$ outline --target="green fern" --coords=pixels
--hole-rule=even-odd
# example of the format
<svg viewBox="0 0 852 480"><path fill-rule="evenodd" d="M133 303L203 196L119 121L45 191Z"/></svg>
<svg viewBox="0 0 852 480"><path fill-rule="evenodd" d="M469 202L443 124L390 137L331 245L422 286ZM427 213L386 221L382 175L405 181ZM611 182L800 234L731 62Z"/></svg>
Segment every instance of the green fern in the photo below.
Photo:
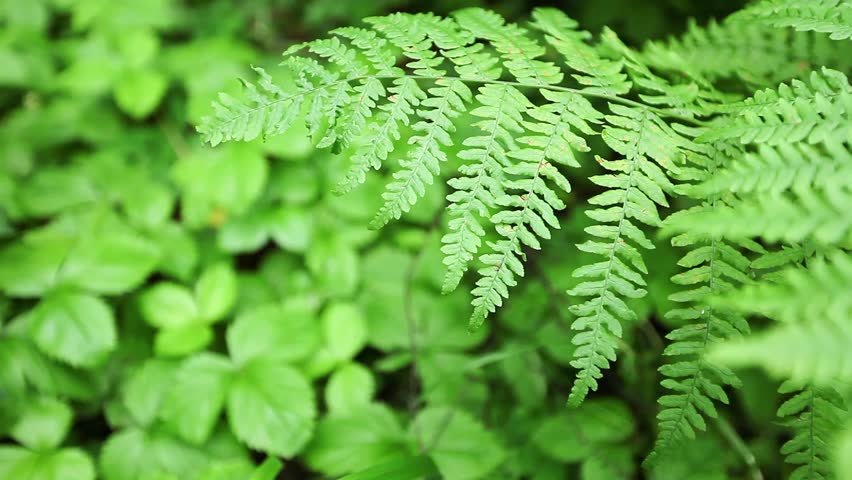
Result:
<svg viewBox="0 0 852 480"><path fill-rule="evenodd" d="M587 233L596 239L577 246L580 250L604 256L603 261L581 267L574 272L574 276L587 279L569 291L570 295L590 298L583 303L572 306L570 311L579 317L571 327L580 331L572 341L578 346L572 366L578 369L577 377L569 397L569 404L578 406L590 389L595 390L602 370L615 360L616 338L622 335L622 322L635 320L635 315L622 299L627 298L640 298L645 295L643 275L648 273L639 251L633 244L652 250L654 245L637 225L658 226L662 223L656 206L669 206L662 189L670 189L671 185L658 164L673 168L672 159L678 155L673 138L676 134L651 112L619 106L610 105L615 115L606 117L611 126L603 130L603 138L611 148L626 158L620 161L597 160L605 170L616 173L591 177L592 182L609 190L590 199L589 203L602 207L590 210L585 213L600 224L586 229Z"/></svg>
<svg viewBox="0 0 852 480"><path fill-rule="evenodd" d="M737 13L736 16L746 19L757 19L775 27L791 27L799 31L814 31L828 34L832 40L842 40L852 38L852 3L847 0L763 0Z"/></svg>
<svg viewBox="0 0 852 480"><path fill-rule="evenodd" d="M681 73L702 84L715 83L725 79L737 78L754 87L774 87L780 82L808 75L815 65L821 65L847 72L852 64L852 60L839 49L837 43L822 34L807 32L789 32L739 18L735 15L721 22L711 21L702 27L691 21L683 35L663 41L648 41L642 50L643 59L646 64L660 70Z"/></svg>
<svg viewBox="0 0 852 480"><path fill-rule="evenodd" d="M713 352L714 358L731 366L760 365L774 374L799 381L811 381L820 385L831 385L839 379L852 379L852 358L847 347L852 339L848 319L852 317L852 299L847 293L852 280L852 258L845 252L835 251L825 259L810 260L806 268L795 266L788 267L774 278L774 282L763 282L725 296L715 302L745 313L754 313L778 320L780 324L761 334L720 346ZM802 338L819 338L818 342L803 342Z"/></svg>
<svg viewBox="0 0 852 480"><path fill-rule="evenodd" d="M708 302L714 296L733 290L740 284L749 283L750 279L744 272L749 267L749 261L735 246L716 237L689 232L678 235L672 241L673 245L690 249L677 263L688 270L671 277L672 282L685 288L669 298L682 306L666 313L666 318L685 325L670 332L667 337L671 342L662 353L673 360L659 369L666 378L660 384L670 392L658 399L662 409L658 415L659 431L653 450L646 459L646 464L653 465L684 441L695 437L695 430L706 430L705 416L714 418L718 415L713 401L728 404L729 398L722 387L728 386L737 387L741 384L734 372L707 358L707 353L713 345L741 336L749 331L748 324L743 316L726 308L718 308ZM691 172L685 169L685 176L694 175L698 181L714 177L719 165L729 152L720 144L707 150L704 155L694 155L690 157L697 169ZM715 211L724 203L716 195L701 197L688 188L682 189L704 200L700 205L672 214L665 223L677 222L679 217Z"/></svg>
<svg viewBox="0 0 852 480"><path fill-rule="evenodd" d="M660 368L663 390L657 439L647 462L656 465L686 439L694 437L729 399L725 389L741 385L732 366L761 364L774 373L820 387L852 372L848 356L850 305L843 289L852 282L852 218L847 214L852 208L852 89L844 73L852 62L830 40L845 38L848 2L779 0L759 2L740 14L705 27L692 25L684 36L633 50L607 28L596 38L556 9L535 9L528 27L507 22L495 12L470 7L445 18L429 14L397 14L366 19L367 27L334 29L331 37L294 46L285 53L284 65L295 85L280 88L259 68L257 85L245 82L245 101L223 96L199 129L211 144L279 134L301 118L319 147L351 151L349 169L336 189L342 194L362 184L371 171L386 171L391 177L371 226L378 228L407 214L436 181L447 181L447 230L442 237L445 294L459 287L468 269L477 268L469 327L476 328L501 307L525 272L525 255L553 235L572 190L568 167L590 166L603 171L588 178L597 190L586 213L593 221L578 249L598 257L572 273L582 281L571 290L575 350L570 364L578 371L567 403L578 406L616 359L621 336L640 318L628 302L644 296L649 269L640 251L654 248L650 233L659 230L674 235L672 245L687 250L678 264L685 269L670 280L682 289L670 297L679 306L666 314L675 327L663 354L671 360ZM796 440L784 447L792 462L817 471L823 452L803 460L813 448ZM750 336L746 315L764 314L787 322ZM589 139L598 135L614 154L588 163ZM793 428L817 416L799 408L803 392L780 413L798 416ZM749 98L722 89L732 76L759 90ZM811 72L803 58L839 68ZM470 123L476 133L461 136L460 123ZM782 249L754 242L784 241ZM794 343L805 334L820 342ZM776 30L773 25L794 27L799 33ZM672 206L679 209L663 221L664 211ZM458 162L449 162L450 151L457 151ZM778 359L778 351L799 353Z"/></svg>
<svg viewBox="0 0 852 480"><path fill-rule="evenodd" d="M777 91L765 90L737 105L725 109L731 113L718 119L714 127L700 136L699 141L736 142L758 145L758 152L746 153L742 160L733 162L698 189L706 192L737 188L738 197L727 206L678 217L669 222L668 227L678 232L695 231L708 235L741 238L760 236L770 241L798 242L809 239L824 243L848 242L852 237L852 219L845 214L852 206L852 177L844 174L849 167L851 134L849 117L852 110L852 88L843 73L823 69L821 73L813 73L809 84L794 80L790 86L782 85ZM801 159L805 154L825 167L826 161L813 159L823 156L832 158L829 164L836 164L838 176L831 167L817 177L807 175ZM770 169L763 168L753 177L742 177L743 167L746 163L753 165L773 165ZM737 182L731 184L731 178L740 178ZM744 182L753 182L746 189ZM808 145L825 144L816 148Z"/></svg>
<svg viewBox="0 0 852 480"><path fill-rule="evenodd" d="M845 413L842 398L833 388L827 387L819 388L811 386L800 387L791 381L785 381L778 390L780 394L794 394L778 408L777 415L784 425L793 430L793 438L784 443L780 452L786 456L786 462L797 466L789 478L793 480L834 478L834 472L830 461L831 455L829 443L837 431L842 419L841 413Z"/></svg>

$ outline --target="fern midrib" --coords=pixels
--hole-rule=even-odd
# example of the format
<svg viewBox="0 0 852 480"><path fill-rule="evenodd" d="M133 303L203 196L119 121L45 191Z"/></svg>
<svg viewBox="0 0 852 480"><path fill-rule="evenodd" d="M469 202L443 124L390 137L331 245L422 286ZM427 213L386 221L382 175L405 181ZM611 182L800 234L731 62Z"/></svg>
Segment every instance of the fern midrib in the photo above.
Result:
<svg viewBox="0 0 852 480"><path fill-rule="evenodd" d="M704 357L709 338L713 313L713 308L706 304L703 309L705 314L705 329L700 351L697 355L696 362L696 371L691 378L692 380L688 393L686 394L684 406L679 408L679 414L677 420L669 430L672 432L668 437L670 440L675 432L679 431L678 427L684 419L686 410L685 405L692 405L692 398L695 393L698 378L702 377ZM708 284L711 294L714 290L714 265L717 252L716 247L716 239L712 239L710 244L711 252L709 267L710 273ZM662 444L662 448L666 448L667 442ZM713 205L716 205L714 200Z"/></svg>
<svg viewBox="0 0 852 480"><path fill-rule="evenodd" d="M595 321L593 341L590 345L592 349L592 354L586 357L586 364L582 370L588 372L592 366L592 359L597 355L597 350L603 327L603 324L600 319L603 306L604 295L608 293L610 285L609 280L612 272L617 244L621 241L623 224L626 217L626 211L629 195L629 191L633 186L633 181L636 168L636 164L638 155L634 155L631 159L631 168L628 177L628 181L624 188L624 199L621 206L621 215L617 227L616 236L613 240L609 256L609 261L606 273L604 277L604 284L598 295L599 301L595 313ZM644 118L645 112L643 109L643 121L639 123L642 126L633 145L637 152L644 132L646 118Z"/></svg>
<svg viewBox="0 0 852 480"><path fill-rule="evenodd" d="M495 139L497 130L500 126L500 119L503 114L503 108L508 89L504 88L501 95L497 110L497 114L493 120L493 127L490 134L488 142L488 146L480 163L482 167L476 178L475 188L469 191L469 195L464 207L461 211L460 216L464 219L458 230L460 234L458 245L463 246L465 242L465 234L470 233L469 222L473 215L471 211L472 207L472 202L477 196L483 185L482 179L487 178L488 169L485 160L490 157L492 148L496 143ZM464 250L461 247L455 256L457 263L461 263L461 255Z"/></svg>
<svg viewBox="0 0 852 480"><path fill-rule="evenodd" d="M675 119L696 125L701 124L696 119L676 114L669 111L640 103L626 98L562 86L547 84L529 84L516 81L443 75L439 76L417 75L410 74L400 75L380 75L365 75L343 78L317 87L266 103L244 111L228 120L221 123L219 130L225 125L230 125L245 117L279 104L305 97L322 90L333 88L341 83L367 79L390 80L402 78L407 78L415 80L421 80L438 81L443 79L452 81L473 82L485 84L505 85L523 88L537 88L560 92L566 92L578 94L586 97L597 98L620 104L637 108L647 109L669 118Z"/></svg>
<svg viewBox="0 0 852 480"><path fill-rule="evenodd" d="M684 419L686 410L685 406L690 405L697 385L697 380L701 375L703 371L703 366L706 349L709 339L713 314L713 307L705 303L702 309L705 316L705 329L701 344L701 347L696 359L696 372L692 377L692 381L689 391L686 395L684 405L679 408L679 414L676 422L673 423L671 428L667 429L669 433L664 441L660 442L659 446L654 448L654 452L665 448L679 429L678 427ZM711 251L709 263L709 277L707 284L710 291L710 295L714 294L714 285L716 277L715 272L715 262L718 250L716 245L717 241L715 237L711 237L710 247ZM714 159L715 161L708 169L711 177L717 173L718 159ZM716 193L710 199L710 208L715 209L719 198ZM715 148L715 153L718 154L719 150Z"/></svg>
<svg viewBox="0 0 852 480"><path fill-rule="evenodd" d="M814 399L815 393L812 386L809 389L809 402L810 416L808 425L809 429L809 434L808 453L810 460L808 463L808 478L813 478L816 455L816 451L814 442L815 438L815 420Z"/></svg>
<svg viewBox="0 0 852 480"><path fill-rule="evenodd" d="M393 102L390 111L387 112L387 117L380 130L380 134L382 138L386 138L391 125L397 124L397 118L402 108L402 104L407 103L403 94L405 87L401 86L397 101ZM371 142L371 151L370 149L371 158L378 158L377 152L382 142Z"/></svg>
<svg viewBox="0 0 852 480"><path fill-rule="evenodd" d="M437 119L443 115L444 111L449 104L449 98L453 93L452 87L447 84L445 94L441 97L442 103L437 112L434 120L432 121L426 137L420 146L420 152L416 159L411 159L415 164L405 181L401 186L390 199L386 200L385 206L399 204L399 198L409 189L414 178L418 177L417 173L423 168L425 162L423 161L426 155L429 150L429 146L434 140L435 133L440 129Z"/></svg>
<svg viewBox="0 0 852 480"><path fill-rule="evenodd" d="M491 277L491 281L486 293L482 298L487 298L494 290L501 269L505 267L506 263L506 259L510 252L514 251L516 247L518 231L523 226L525 215L529 207L529 202L530 196L535 194L535 186L540 177L541 168L547 161L546 153L553 140L558 134L558 126L561 122L568 108L566 104L563 104L563 108L559 118L560 122L553 125L553 132L548 136L548 140L541 152L542 159L538 161L538 165L530 186L525 195L523 195L524 202L520 220L512 231L512 236L508 239L509 247L504 251L500 261ZM484 306L485 302L481 305Z"/></svg>

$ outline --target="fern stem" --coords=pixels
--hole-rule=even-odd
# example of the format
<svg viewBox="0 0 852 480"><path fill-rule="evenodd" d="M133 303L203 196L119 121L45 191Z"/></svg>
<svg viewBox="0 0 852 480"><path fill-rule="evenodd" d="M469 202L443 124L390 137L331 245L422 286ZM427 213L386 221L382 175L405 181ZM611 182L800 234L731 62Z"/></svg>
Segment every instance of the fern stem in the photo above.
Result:
<svg viewBox="0 0 852 480"><path fill-rule="evenodd" d="M613 96L602 93L590 92L580 89L548 84L529 84L515 81L453 76L446 75L438 77L423 75L406 75L397 76L393 75L369 75L350 78L344 81L350 81L370 78L385 79L408 78L418 80L432 80L434 81L443 79L486 84L493 84L510 86L529 89L530 88L573 93L587 97L603 99L614 103L618 103L636 108L647 109L667 117L676 119L690 123L694 125L703 125L703 122L696 119L672 113L666 110L654 107L632 100L616 96Z"/></svg>
<svg viewBox="0 0 852 480"><path fill-rule="evenodd" d="M510 86L529 89L530 88L541 89L559 92L566 92L578 94L587 97L603 99L607 101L637 108L647 109L663 116L699 126L705 125L702 121L674 113L625 98L561 86L546 84L528 84L520 82L504 80L494 80L483 78L462 77L445 75L441 76L415 75L405 74L403 75L362 75L344 78L263 104L247 110L225 123L229 124L233 123L238 119L272 106L302 97L307 97L315 92L333 87L340 84L369 79L386 80L405 78L416 80L424 80L437 81L442 79L485 84L493 84Z"/></svg>
<svg viewBox="0 0 852 480"><path fill-rule="evenodd" d="M755 456L728 421L721 416L717 416L714 420L719 430L722 435L732 448L732 449L738 453L746 467L752 480L763 480L764 478L757 462ZM805 478L812 478L810 475Z"/></svg>

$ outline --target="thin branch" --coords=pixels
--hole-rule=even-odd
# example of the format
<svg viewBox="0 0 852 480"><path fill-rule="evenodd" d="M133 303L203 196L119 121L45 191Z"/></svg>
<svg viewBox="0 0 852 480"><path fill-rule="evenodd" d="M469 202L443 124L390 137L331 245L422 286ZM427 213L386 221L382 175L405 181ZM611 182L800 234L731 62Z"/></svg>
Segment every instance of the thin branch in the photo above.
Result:
<svg viewBox="0 0 852 480"><path fill-rule="evenodd" d="M741 458L749 473L749 477L753 480L763 480L764 478L757 463L755 456L729 422L719 414L714 420L717 427L722 435L731 447Z"/></svg>

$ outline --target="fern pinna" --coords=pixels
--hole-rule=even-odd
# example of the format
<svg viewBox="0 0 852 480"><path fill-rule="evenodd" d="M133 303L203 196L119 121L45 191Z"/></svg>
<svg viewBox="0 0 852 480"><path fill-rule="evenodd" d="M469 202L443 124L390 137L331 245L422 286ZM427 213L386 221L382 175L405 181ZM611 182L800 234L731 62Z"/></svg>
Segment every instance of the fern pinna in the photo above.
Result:
<svg viewBox="0 0 852 480"><path fill-rule="evenodd" d="M342 194L360 185L373 170L392 172L371 226L376 229L407 214L437 180L447 182L446 231L442 238L445 294L457 289L469 269L477 269L469 327L477 328L502 305L525 272L526 252L538 250L560 224L560 212L572 200L571 169L590 167L601 172L588 178L598 192L589 199L587 239L576 247L597 259L573 271L581 281L570 290L576 377L567 402L579 405L615 360L622 333L639 320L630 302L645 295L649 270L641 251L653 248L656 229L672 237L673 245L685 251L677 265L685 269L670 280L679 288L667 320L677 326L667 336L658 437L646 464L652 466L718 415L716 404L729 402L728 389L741 385L731 366L763 364L779 375L822 390L832 380L852 379L852 362L828 368L818 352L806 352L809 370L776 359L785 334L820 335L833 328L840 342L852 340L849 304L837 287L851 284L848 249L852 246L852 153L852 90L843 72L826 68L802 72L800 57L805 49L839 69L847 68L849 60L835 51L832 42L849 38L849 2L768 0L707 28L692 26L682 38L631 49L608 28L596 39L556 9L535 9L528 27L509 23L495 13L477 8L464 9L445 19L431 14L397 14L366 19L367 28L339 28L330 37L290 47L282 64L293 81L281 87L260 67L256 84L244 82L246 94L240 99L223 94L199 129L210 144L277 135L302 120L318 146L349 152L349 168L336 190ZM786 324L752 337L746 315L778 313L751 307L784 302L785 282L802 294L810 277L825 288L809 300L827 311L824 319L811 319L803 309L780 307ZM751 61L724 65L725 37L741 35L769 53ZM787 447L792 463L822 468L823 441L803 446L799 433ZM792 428L817 417L810 409L781 408L782 416L799 415ZM759 273L761 264L782 265L792 258L791 274ZM733 75L747 88L762 88L743 100L742 90L724 91ZM599 137L611 153L587 155L593 137ZM777 254L765 249L774 242L784 242ZM820 450L803 461L800 449ZM664 221L661 209L677 209ZM800 33L773 30L791 26Z"/></svg>

